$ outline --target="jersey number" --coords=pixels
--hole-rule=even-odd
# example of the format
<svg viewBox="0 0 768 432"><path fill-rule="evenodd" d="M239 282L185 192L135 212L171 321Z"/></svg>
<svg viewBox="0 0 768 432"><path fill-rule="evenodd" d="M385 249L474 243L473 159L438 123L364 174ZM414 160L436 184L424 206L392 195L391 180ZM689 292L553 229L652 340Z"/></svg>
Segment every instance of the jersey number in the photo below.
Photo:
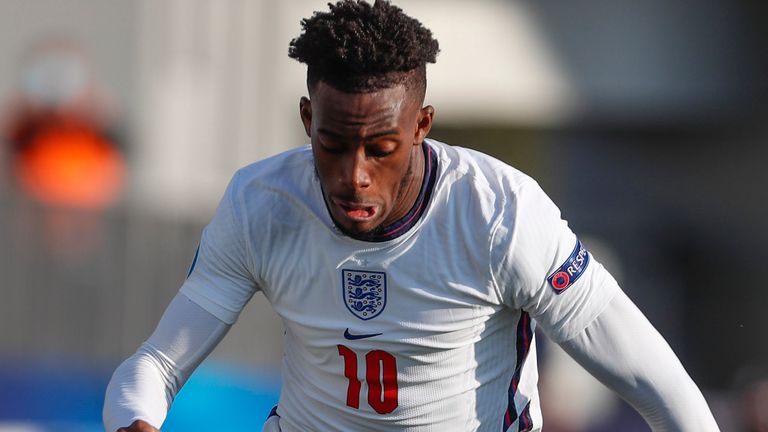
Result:
<svg viewBox="0 0 768 432"><path fill-rule="evenodd" d="M368 385L368 403L378 414L387 414L395 410L398 405L398 391L396 358L390 353L380 350L373 350L366 353L365 358L366 371L365 378ZM357 354L349 348L343 345L338 345L338 354L344 358L344 375L349 381L347 392L347 405L354 408L359 409L361 383L358 377L358 369Z"/></svg>

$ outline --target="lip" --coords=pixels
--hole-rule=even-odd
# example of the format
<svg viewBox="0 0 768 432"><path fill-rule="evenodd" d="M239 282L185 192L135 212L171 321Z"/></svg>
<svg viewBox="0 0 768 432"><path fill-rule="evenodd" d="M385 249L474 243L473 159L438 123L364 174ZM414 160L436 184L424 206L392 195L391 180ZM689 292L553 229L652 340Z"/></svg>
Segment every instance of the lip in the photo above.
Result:
<svg viewBox="0 0 768 432"><path fill-rule="evenodd" d="M376 205L369 203L354 202L332 198L332 201L338 209L339 208L346 218L358 222L364 222L372 219L378 214L378 209Z"/></svg>

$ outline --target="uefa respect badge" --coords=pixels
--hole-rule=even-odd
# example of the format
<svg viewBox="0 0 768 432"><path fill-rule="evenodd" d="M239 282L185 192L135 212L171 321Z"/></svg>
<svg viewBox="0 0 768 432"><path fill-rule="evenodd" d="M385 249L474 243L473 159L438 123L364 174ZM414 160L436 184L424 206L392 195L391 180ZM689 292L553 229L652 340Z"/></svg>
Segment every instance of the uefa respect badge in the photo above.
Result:
<svg viewBox="0 0 768 432"><path fill-rule="evenodd" d="M577 243L572 253L564 263L546 279L557 295L559 295L572 285L584 272L588 265L590 260L590 256L588 252L581 242L577 239Z"/></svg>

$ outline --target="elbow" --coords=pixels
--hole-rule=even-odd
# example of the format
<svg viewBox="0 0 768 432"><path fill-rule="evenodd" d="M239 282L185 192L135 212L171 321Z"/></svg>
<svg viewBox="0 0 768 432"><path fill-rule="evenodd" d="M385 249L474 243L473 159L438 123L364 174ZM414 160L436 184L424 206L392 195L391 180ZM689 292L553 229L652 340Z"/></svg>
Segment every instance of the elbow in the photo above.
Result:
<svg viewBox="0 0 768 432"><path fill-rule="evenodd" d="M141 419L153 424L160 424L164 419L178 389L178 381L172 372L173 369L166 358L149 344L145 343L133 355L124 361L115 369L105 391L102 419L106 431L112 432L130 425L136 420Z"/></svg>

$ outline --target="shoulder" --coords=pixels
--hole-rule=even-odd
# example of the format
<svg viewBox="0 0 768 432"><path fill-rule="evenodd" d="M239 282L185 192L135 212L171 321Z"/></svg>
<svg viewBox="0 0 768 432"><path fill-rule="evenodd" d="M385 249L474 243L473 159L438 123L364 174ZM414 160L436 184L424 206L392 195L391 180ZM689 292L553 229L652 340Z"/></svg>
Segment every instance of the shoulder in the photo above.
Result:
<svg viewBox="0 0 768 432"><path fill-rule="evenodd" d="M460 213L466 215L471 215L474 221L484 222L490 232L491 240L509 244L520 229L545 230L552 227L539 227L546 220L555 223L560 220L560 211L535 179L506 163L486 154L470 149L449 145L432 140L429 143L439 155L441 179L438 193Z"/></svg>
<svg viewBox="0 0 768 432"><path fill-rule="evenodd" d="M517 191L520 187L528 183L535 182L531 177L512 166L490 155L464 147L451 145L429 139L428 144L437 152L441 168L441 175L452 181L459 181L470 182L478 186L500 191L511 192Z"/></svg>
<svg viewBox="0 0 768 432"><path fill-rule="evenodd" d="M429 139L428 144L437 152L440 168L440 187L449 190L452 195L471 193L479 196L477 198L500 211L503 207L515 206L518 201L518 196L531 187L538 188L537 182L529 176L516 168L494 157L472 149L450 145Z"/></svg>
<svg viewBox="0 0 768 432"><path fill-rule="evenodd" d="M302 195L316 181L313 165L311 150L309 146L304 146L299 148L293 149L259 161L246 166L236 171L230 183L227 193L232 200L263 198L271 194L286 195L295 194Z"/></svg>
<svg viewBox="0 0 768 432"><path fill-rule="evenodd" d="M290 150L248 165L238 170L232 178L224 196L240 218L249 220L274 217L292 213L296 206L314 209L320 205L316 201L317 180L314 169L311 150L309 146Z"/></svg>
<svg viewBox="0 0 768 432"><path fill-rule="evenodd" d="M431 140L428 143L438 156L440 173L433 201L443 217L451 218L448 226L459 227L467 227L465 235L484 247L493 248L494 243L504 243L509 244L516 230L520 229L521 216L536 213L537 202L545 195L535 180L519 170L493 157L474 150L450 145Z"/></svg>
<svg viewBox="0 0 768 432"><path fill-rule="evenodd" d="M271 157L258 161L239 169L233 176L231 188L241 192L253 187L263 187L289 185L302 181L308 169L312 167L312 155L309 145L279 153Z"/></svg>

